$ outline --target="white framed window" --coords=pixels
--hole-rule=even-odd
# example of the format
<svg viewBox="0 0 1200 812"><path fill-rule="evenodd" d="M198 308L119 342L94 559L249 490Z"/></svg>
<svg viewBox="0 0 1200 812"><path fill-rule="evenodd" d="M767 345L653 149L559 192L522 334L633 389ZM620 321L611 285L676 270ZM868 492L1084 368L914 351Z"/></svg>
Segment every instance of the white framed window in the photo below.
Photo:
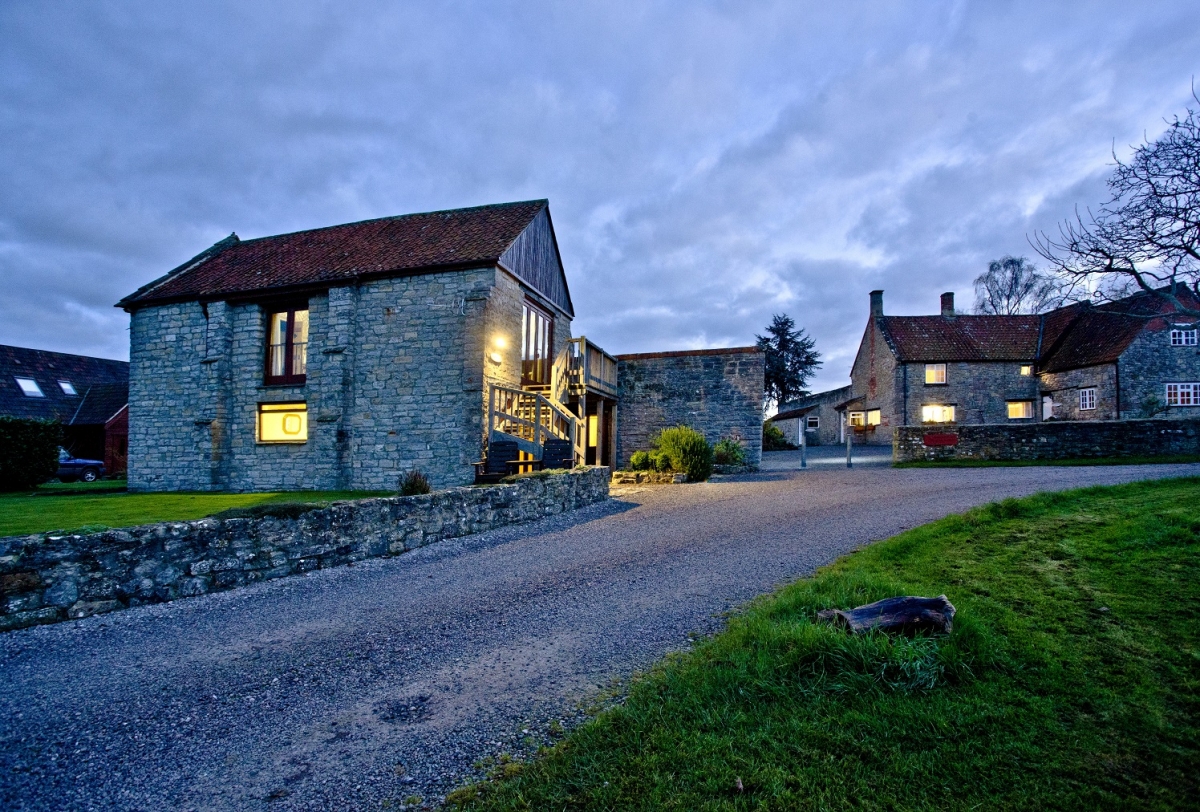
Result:
<svg viewBox="0 0 1200 812"><path fill-rule="evenodd" d="M1079 390L1079 409L1082 411L1095 410L1096 406L1096 388L1085 388Z"/></svg>
<svg viewBox="0 0 1200 812"><path fill-rule="evenodd" d="M922 422L929 423L951 423L955 421L955 405L933 404L922 405Z"/></svg>
<svg viewBox="0 0 1200 812"><path fill-rule="evenodd" d="M817 429L820 425L819 416L812 415L807 417L807 422L806 424L808 429Z"/></svg>
<svg viewBox="0 0 1200 812"><path fill-rule="evenodd" d="M1166 385L1166 401L1168 406L1200 406L1200 383L1170 383Z"/></svg>
<svg viewBox="0 0 1200 812"><path fill-rule="evenodd" d="M1006 401L1007 413L1008 419L1031 419L1033 416L1033 401Z"/></svg>
<svg viewBox="0 0 1200 812"><path fill-rule="evenodd" d="M946 363L940 363L938 364L925 364L925 383L928 385L943 385L947 383L946 372Z"/></svg>
<svg viewBox="0 0 1200 812"><path fill-rule="evenodd" d="M1020 365L1020 376L1032 376L1032 365Z"/></svg>
<svg viewBox="0 0 1200 812"><path fill-rule="evenodd" d="M25 396L32 397L36 397L40 398L45 396L39 385L34 379L25 377L19 377L15 376L15 381Z"/></svg>
<svg viewBox="0 0 1200 812"><path fill-rule="evenodd" d="M862 411L848 412L848 424L852 427L863 427L866 423L866 413Z"/></svg>
<svg viewBox="0 0 1200 812"><path fill-rule="evenodd" d="M1197 346L1197 329L1172 329L1170 332L1170 342L1171 346Z"/></svg>
<svg viewBox="0 0 1200 812"><path fill-rule="evenodd" d="M307 427L307 403L260 403L258 411L258 442L263 443L304 443L308 440Z"/></svg>
<svg viewBox="0 0 1200 812"><path fill-rule="evenodd" d="M73 385L70 381L62 380L57 381L58 385L64 394L70 396L77 396L77 392Z"/></svg>
<svg viewBox="0 0 1200 812"><path fill-rule="evenodd" d="M866 416L866 426L875 426L880 425L881 419L881 410L877 409L867 411Z"/></svg>

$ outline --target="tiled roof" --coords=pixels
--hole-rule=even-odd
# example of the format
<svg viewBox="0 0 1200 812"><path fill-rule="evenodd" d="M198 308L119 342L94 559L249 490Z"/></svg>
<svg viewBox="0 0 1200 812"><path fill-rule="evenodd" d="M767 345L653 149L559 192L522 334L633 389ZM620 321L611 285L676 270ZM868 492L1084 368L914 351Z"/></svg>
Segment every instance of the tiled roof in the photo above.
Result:
<svg viewBox="0 0 1200 812"><path fill-rule="evenodd" d="M377 219L249 240L229 237L118 303L129 310L149 303L202 299L347 282L365 276L420 272L436 269L494 263L548 204L545 199Z"/></svg>
<svg viewBox="0 0 1200 812"><path fill-rule="evenodd" d="M25 418L56 419L65 424L83 425L92 422L102 424L124 404L122 393L127 397L129 366L127 362L10 346L0 345L0 415ZM16 381L16 377L33 378L44 397L29 397L22 392ZM58 381L68 381L75 391L75 395L65 394ZM100 414L115 404L113 399L121 399L109 414ZM94 398L89 396L89 389L98 390Z"/></svg>
<svg viewBox="0 0 1200 812"><path fill-rule="evenodd" d="M950 318L939 316L886 316L879 318L883 331L900 361L1032 361L1037 355L1040 316L981 316L961 315Z"/></svg>

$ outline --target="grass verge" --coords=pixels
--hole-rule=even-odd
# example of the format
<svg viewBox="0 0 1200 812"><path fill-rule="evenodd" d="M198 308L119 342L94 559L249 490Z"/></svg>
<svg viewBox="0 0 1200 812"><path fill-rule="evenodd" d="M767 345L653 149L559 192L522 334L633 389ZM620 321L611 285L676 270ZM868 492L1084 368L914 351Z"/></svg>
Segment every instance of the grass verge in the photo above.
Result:
<svg viewBox="0 0 1200 812"><path fill-rule="evenodd" d="M538 759L491 782L457 790L449 803L474 810L691 810L1196 809L1200 794L1200 479L1183 479L1011 499L923 526L858 552L757 602L694 652L670 657L636 682L624 704L593 719ZM944 638L851 637L814 621L817 609L853 606L896 594L937 595L944 591L958 607L953 634Z"/></svg>
<svg viewBox="0 0 1200 812"><path fill-rule="evenodd" d="M1023 460L1019 461L973 460L916 461L893 463L894 468L958 468L993 467L1071 466L1175 464L1200 463L1200 455L1176 455L1174 456L1144 456L1081 458L1058 460Z"/></svg>
<svg viewBox="0 0 1200 812"><path fill-rule="evenodd" d="M54 531L98 530L113 527L126 527L162 521L183 521L203 518L219 512L282 503L322 503L390 494L382 492L325 492L311 491L238 494L216 493L71 493L50 496L40 488L37 493L0 494L0 537Z"/></svg>

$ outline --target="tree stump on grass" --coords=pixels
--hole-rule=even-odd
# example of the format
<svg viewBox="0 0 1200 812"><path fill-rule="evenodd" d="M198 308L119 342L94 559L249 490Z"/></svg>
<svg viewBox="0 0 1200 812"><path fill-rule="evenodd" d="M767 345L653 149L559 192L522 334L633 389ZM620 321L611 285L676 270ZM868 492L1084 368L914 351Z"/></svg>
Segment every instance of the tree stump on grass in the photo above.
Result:
<svg viewBox="0 0 1200 812"><path fill-rule="evenodd" d="M817 616L818 622L829 622L843 627L852 633L859 634L875 629L888 633L913 634L917 632L950 633L955 609L944 594L934 598L904 596L889 598L849 610L832 609L819 611Z"/></svg>

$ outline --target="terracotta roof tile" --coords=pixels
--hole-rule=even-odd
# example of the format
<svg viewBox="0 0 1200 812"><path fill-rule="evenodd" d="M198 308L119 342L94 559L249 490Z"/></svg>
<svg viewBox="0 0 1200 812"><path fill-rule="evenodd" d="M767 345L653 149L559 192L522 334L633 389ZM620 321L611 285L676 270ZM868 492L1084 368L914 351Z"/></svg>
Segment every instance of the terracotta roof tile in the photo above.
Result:
<svg viewBox="0 0 1200 812"><path fill-rule="evenodd" d="M960 315L952 318L940 316L886 316L879 318L884 332L901 361L1032 361L1037 353L1040 316L982 316Z"/></svg>

